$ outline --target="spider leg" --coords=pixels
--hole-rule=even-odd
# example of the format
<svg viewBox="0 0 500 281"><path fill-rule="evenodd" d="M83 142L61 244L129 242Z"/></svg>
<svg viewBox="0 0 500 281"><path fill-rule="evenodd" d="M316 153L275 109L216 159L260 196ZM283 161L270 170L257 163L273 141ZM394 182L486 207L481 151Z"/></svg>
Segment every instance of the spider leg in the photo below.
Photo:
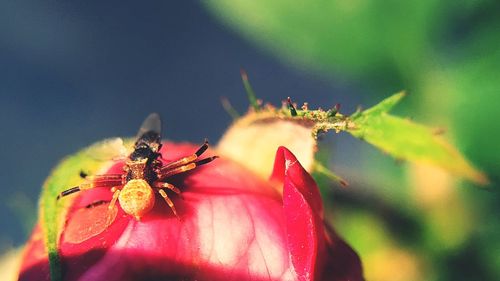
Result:
<svg viewBox="0 0 500 281"><path fill-rule="evenodd" d="M119 189L116 187L112 187L111 190L111 192L113 192L112 200L110 202L108 206L107 216L106 225L110 225L114 220L116 216L117 210L116 203L120 193L120 189Z"/></svg>
<svg viewBox="0 0 500 281"><path fill-rule="evenodd" d="M58 200L62 197L75 193L81 191L80 187L78 186L74 187L73 187L69 189L63 191L57 196L56 200Z"/></svg>
<svg viewBox="0 0 500 281"><path fill-rule="evenodd" d="M173 185L169 183L163 182L157 182L153 185L156 187L160 189L168 188L169 189L176 193L176 194L181 195L181 191L176 187Z"/></svg>
<svg viewBox="0 0 500 281"><path fill-rule="evenodd" d="M98 187L108 187L110 188L114 186L118 186L123 184L124 179L123 175L119 174L114 174L110 175L102 175L88 176L83 183L79 185L63 191L57 196L57 201L62 197L84 190L90 189Z"/></svg>
<svg viewBox="0 0 500 281"><path fill-rule="evenodd" d="M178 215L177 214L175 207L173 203L166 193L163 189L159 189L158 191L159 193L164 199L171 209L175 216L179 219L180 219Z"/></svg>
<svg viewBox="0 0 500 281"><path fill-rule="evenodd" d="M112 209L115 208L116 202L117 200L121 190L116 187L113 187L111 190L113 193L112 199L109 204L108 209Z"/></svg>
<svg viewBox="0 0 500 281"><path fill-rule="evenodd" d="M85 180L90 181L115 181L124 179L125 174L106 174L104 175L93 175L87 176L86 175Z"/></svg>
<svg viewBox="0 0 500 281"><path fill-rule="evenodd" d="M220 157L218 156L210 156L212 157L208 157L195 162L195 163L197 167L203 165L207 164Z"/></svg>
<svg viewBox="0 0 500 281"><path fill-rule="evenodd" d="M199 166L206 164L218 158L218 156L213 156L211 157L205 158L201 160L194 162L189 163L185 165L174 168L168 170L166 169L162 169L157 177L161 180L171 176L185 172L194 169Z"/></svg>
<svg viewBox="0 0 500 281"><path fill-rule="evenodd" d="M162 171L172 169L177 167L182 166L194 161L205 152L208 148L208 140L205 139L204 144L199 147L197 151L193 154L168 163L161 168Z"/></svg>

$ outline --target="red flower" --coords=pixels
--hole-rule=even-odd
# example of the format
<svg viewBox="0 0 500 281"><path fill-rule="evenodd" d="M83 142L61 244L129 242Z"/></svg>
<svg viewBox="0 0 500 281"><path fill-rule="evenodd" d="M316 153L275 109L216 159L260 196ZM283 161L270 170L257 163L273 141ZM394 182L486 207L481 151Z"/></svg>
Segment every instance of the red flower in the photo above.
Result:
<svg viewBox="0 0 500 281"><path fill-rule="evenodd" d="M60 238L60 254L64 280L362 280L360 261L356 254L324 224L322 203L315 181L302 167L293 154L284 147L280 147L277 152L274 168L270 181L264 181L243 167L222 157L211 163L184 174L172 178L172 182L182 190L182 198L173 194L169 195L173 200L180 218L176 218L161 197L157 196L154 208L139 221L119 210L113 224L106 226L107 204L98 203L111 200L111 192L107 189L94 189L80 192L69 210L66 224ZM40 228L37 226L26 248L19 280L49 280L48 260ZM197 148L189 144L164 143L162 154L165 159L175 159L193 152ZM124 163L117 163L108 171L113 174L119 171Z"/></svg>

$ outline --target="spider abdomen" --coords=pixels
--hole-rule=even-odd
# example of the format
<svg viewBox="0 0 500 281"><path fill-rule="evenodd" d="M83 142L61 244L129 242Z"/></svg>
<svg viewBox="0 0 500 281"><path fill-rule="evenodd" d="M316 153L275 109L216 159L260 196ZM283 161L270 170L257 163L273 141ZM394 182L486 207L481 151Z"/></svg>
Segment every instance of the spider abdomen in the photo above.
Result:
<svg viewBox="0 0 500 281"><path fill-rule="evenodd" d="M153 190L146 180L142 179L133 179L128 181L125 185L121 190L118 198L122 209L128 214L134 216L138 220L152 209L154 205L155 200L155 196Z"/></svg>

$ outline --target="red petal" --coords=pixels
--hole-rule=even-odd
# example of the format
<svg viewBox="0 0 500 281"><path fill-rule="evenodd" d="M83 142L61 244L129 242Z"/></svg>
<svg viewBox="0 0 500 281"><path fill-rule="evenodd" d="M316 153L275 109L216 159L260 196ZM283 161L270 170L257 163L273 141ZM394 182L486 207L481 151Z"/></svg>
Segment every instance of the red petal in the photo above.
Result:
<svg viewBox="0 0 500 281"><path fill-rule="evenodd" d="M298 276L299 280L314 280L320 273L325 250L324 243L324 235L322 215L322 204L320 195L317 187L314 181L311 177L300 164L294 155L286 148L280 147L277 152L272 176L272 180L283 181L283 204L285 220L285 228L287 235L287 242L293 266Z"/></svg>
<svg viewBox="0 0 500 281"><path fill-rule="evenodd" d="M32 234L28 242L23 254L22 264L20 270L19 281L43 280L50 280L50 272L47 253L45 245L43 239L43 235L41 227L38 224L34 229Z"/></svg>
<svg viewBox="0 0 500 281"><path fill-rule="evenodd" d="M337 266L333 272L327 270L328 275L323 275L323 280L344 280L332 279L326 276L354 276L343 267L360 268L357 264L339 262L346 256L350 261L352 256L358 257L335 236L327 254L325 246L325 232L322 219L323 206L315 182L286 148L280 148L277 154L272 178L283 185L283 199L269 182L261 180L252 173L235 163L225 159L219 159L185 174L173 177L170 182L182 190L183 199L172 193L168 193L177 208L180 220L176 218L161 197L157 197L153 210L138 221L126 214L120 208L112 225L106 225L107 204L86 206L100 200L111 200L110 189L92 189L79 193L68 213L68 218L60 240L60 250L64 280L315 280L319 280L323 264ZM39 229L37 229L28 245L26 257L23 267L22 280L38 280L48 276L47 257ZM192 145L166 143L163 147L163 156L171 160L190 154L197 148ZM118 163L108 171L114 173L121 172L122 163ZM206 155L214 155L209 151Z"/></svg>
<svg viewBox="0 0 500 281"><path fill-rule="evenodd" d="M284 183L287 177L305 198L316 214L323 218L323 206L321 196L314 180L298 161L294 154L284 147L279 147L277 151L273 170L270 179L276 182Z"/></svg>
<svg viewBox="0 0 500 281"><path fill-rule="evenodd" d="M186 174L172 179L172 183L182 190L183 200L174 194L169 194L174 202L180 216L180 222L173 214L161 197L157 197L154 209L139 222L124 213L120 210L114 223L97 236L89 236L96 226L91 223L102 222L107 205L102 205L92 208L84 208L86 204L99 200L110 200L111 193L107 189L85 191L76 201L69 215L68 223L62 237L60 247L65 269L65 280L135 280L159 278L179 278L183 280L246 280L250 279L269 280L278 280L283 276L289 274L290 265L283 225L282 206L280 197L268 183L259 179L242 167L232 162L222 159L216 161ZM196 149L191 145L175 145L167 143L163 156L168 159L174 159L191 153ZM120 167L115 166L109 172L113 173L119 171ZM76 239L80 234L88 239Z"/></svg>
<svg viewBox="0 0 500 281"><path fill-rule="evenodd" d="M325 281L364 281L363 272L360 258L352 248L336 234L332 228L325 224L328 236L332 238L327 241L331 241L328 245L328 254L325 269L322 280Z"/></svg>

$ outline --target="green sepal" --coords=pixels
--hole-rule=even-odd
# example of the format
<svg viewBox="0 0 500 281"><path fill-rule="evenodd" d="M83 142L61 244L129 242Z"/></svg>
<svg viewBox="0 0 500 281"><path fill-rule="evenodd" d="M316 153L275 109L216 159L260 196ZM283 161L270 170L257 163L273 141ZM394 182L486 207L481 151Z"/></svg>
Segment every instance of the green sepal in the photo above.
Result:
<svg viewBox="0 0 500 281"><path fill-rule="evenodd" d="M342 187L346 187L349 185L347 181L340 176L335 173L330 169L320 162L318 161L313 161L312 171L326 177L330 180L337 183L338 184Z"/></svg>
<svg viewBox="0 0 500 281"><path fill-rule="evenodd" d="M306 141L307 137L303 132L309 132L313 138L312 143L297 146L311 148L315 151L318 135L333 130L338 133L345 131L356 137L365 141L399 160L406 160L419 163L431 164L442 168L451 173L468 179L480 184L487 184L488 180L486 176L475 168L462 156L460 152L443 138L438 131L406 119L394 116L387 113L406 95L402 92L388 97L376 105L363 111L359 109L349 116L338 113L338 106L326 111L321 109L313 110L309 109L306 103L300 109L293 106L291 102L285 103L279 108L268 105L257 111L250 111L234 123L223 137L218 149L234 160L240 162L243 158L242 164L252 167L254 171L264 174L266 169L262 170L254 167L264 167L262 160L250 161L254 158L261 159L262 151L276 149L278 145L291 146ZM309 150L304 157L299 157L300 161L307 161L306 170L314 170L312 155ZM323 166L317 166L323 173L332 179L343 184L343 180ZM263 143L262 147L255 147L255 139ZM299 134L296 129L300 127L306 129ZM267 166L271 165L273 159L268 159Z"/></svg>
<svg viewBox="0 0 500 281"><path fill-rule="evenodd" d="M261 108L259 101L249 81L248 76L245 70L241 69L241 76L244 87L247 94L247 97L251 106L255 111L259 111Z"/></svg>
<svg viewBox="0 0 500 281"><path fill-rule="evenodd" d="M60 200L55 200L62 191L78 185L84 180L79 176L82 171L89 174L94 174L104 167L108 163L112 160L125 155L126 149L123 143L122 139L116 138L102 141L92 145L72 155L65 158L52 172L45 182L43 188L39 204L40 223L44 236L44 240L48 254L51 280L56 281L62 280L62 275L60 258L58 250L58 243L59 237L65 222L66 213L71 201L71 196L61 198Z"/></svg>

